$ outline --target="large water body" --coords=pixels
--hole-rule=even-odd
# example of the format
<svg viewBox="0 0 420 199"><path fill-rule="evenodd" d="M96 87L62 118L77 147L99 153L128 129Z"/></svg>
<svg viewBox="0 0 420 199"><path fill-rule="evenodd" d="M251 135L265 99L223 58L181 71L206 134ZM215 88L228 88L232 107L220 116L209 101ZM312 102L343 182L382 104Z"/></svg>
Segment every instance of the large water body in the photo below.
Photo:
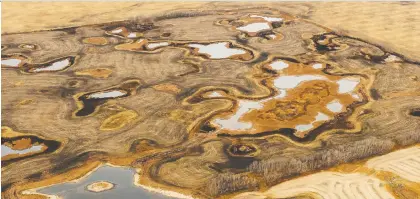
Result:
<svg viewBox="0 0 420 199"><path fill-rule="evenodd" d="M56 195L64 199L112 199L174 199L174 198L155 192L150 191L135 185L134 180L135 172L132 168L116 167L105 165L99 168L89 175L76 182L70 182L54 185L38 190L38 193L52 195ZM105 181L115 184L112 189L97 193L88 191L86 187L90 184L99 181Z"/></svg>

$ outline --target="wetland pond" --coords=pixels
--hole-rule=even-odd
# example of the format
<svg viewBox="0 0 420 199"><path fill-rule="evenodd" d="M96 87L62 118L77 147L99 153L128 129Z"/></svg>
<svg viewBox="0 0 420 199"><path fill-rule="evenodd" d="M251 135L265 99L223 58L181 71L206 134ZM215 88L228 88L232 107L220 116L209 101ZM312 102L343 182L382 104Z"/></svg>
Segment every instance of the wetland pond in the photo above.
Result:
<svg viewBox="0 0 420 199"><path fill-rule="evenodd" d="M6 155L14 154L21 155L33 152L37 152L42 151L42 145L36 145L26 149L20 150L15 150L7 146L2 144L1 147L1 157L8 156Z"/></svg>

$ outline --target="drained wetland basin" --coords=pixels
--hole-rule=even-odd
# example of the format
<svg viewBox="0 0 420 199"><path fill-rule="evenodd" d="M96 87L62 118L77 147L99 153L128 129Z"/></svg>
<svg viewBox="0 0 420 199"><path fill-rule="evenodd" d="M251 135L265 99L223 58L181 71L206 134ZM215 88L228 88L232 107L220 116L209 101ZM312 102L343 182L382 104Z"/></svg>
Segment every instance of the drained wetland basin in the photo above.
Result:
<svg viewBox="0 0 420 199"><path fill-rule="evenodd" d="M61 198L65 199L88 198L189 198L235 198L240 199L287 198L365 199L420 198L420 159L419 155L420 129L420 64L415 56L401 53L389 44L357 37L310 20L301 9L305 7L271 5L243 6L214 3L203 10L193 9L173 10L153 15L93 24L70 26L60 24L62 28L2 34L2 198Z"/></svg>

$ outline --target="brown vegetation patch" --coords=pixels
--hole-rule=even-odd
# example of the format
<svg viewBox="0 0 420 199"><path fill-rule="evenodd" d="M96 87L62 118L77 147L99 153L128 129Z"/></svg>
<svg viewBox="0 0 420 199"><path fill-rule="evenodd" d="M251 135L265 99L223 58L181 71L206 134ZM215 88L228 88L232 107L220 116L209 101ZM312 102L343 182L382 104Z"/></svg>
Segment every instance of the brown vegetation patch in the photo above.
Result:
<svg viewBox="0 0 420 199"><path fill-rule="evenodd" d="M89 37L91 38L87 38L83 39L83 43L97 45L104 45L108 44L108 40L104 37Z"/></svg>
<svg viewBox="0 0 420 199"><path fill-rule="evenodd" d="M112 74L112 70L107 68L98 68L94 69L88 69L77 71L74 73L77 75L85 76L89 76L97 78L107 78Z"/></svg>
<svg viewBox="0 0 420 199"><path fill-rule="evenodd" d="M181 90L177 85L173 84L160 84L153 86L153 88L159 91L162 91L176 94L180 92Z"/></svg>
<svg viewBox="0 0 420 199"><path fill-rule="evenodd" d="M105 119L101 125L100 128L100 130L105 131L117 130L122 128L127 125L131 123L139 117L139 116L136 112L131 110L127 110L127 111L120 112Z"/></svg>
<svg viewBox="0 0 420 199"><path fill-rule="evenodd" d="M14 140L10 143L6 143L5 145L10 145L10 147L14 150L23 150L28 148L31 147L32 143L32 140L29 138L23 138L18 140Z"/></svg>

